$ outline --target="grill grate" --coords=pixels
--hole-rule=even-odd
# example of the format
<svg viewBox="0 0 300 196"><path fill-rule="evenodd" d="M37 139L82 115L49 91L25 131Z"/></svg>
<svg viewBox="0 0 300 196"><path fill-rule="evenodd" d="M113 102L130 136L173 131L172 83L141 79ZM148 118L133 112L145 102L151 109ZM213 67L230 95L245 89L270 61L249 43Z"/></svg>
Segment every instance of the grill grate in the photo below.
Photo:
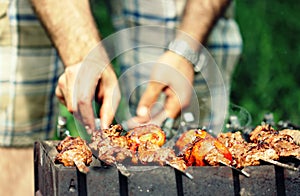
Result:
<svg viewBox="0 0 300 196"><path fill-rule="evenodd" d="M147 166L133 166L129 167L131 175L126 177L119 173L116 168L107 166L101 166L100 161L94 160L90 168L90 172L87 174L80 173L75 167L65 167L59 164L55 164L53 160L57 153L55 147L59 141L44 141L35 143L34 153L35 177L35 190L43 195L60 196L79 195L83 196L88 195L121 195L121 196L134 195L215 195L296 195L300 193L300 172L288 170L277 166L269 165L253 166L243 169L250 174L250 179L225 166L215 167L206 166L202 167L190 167L186 170L195 178L191 180L170 167ZM143 167L143 171L139 168Z"/></svg>

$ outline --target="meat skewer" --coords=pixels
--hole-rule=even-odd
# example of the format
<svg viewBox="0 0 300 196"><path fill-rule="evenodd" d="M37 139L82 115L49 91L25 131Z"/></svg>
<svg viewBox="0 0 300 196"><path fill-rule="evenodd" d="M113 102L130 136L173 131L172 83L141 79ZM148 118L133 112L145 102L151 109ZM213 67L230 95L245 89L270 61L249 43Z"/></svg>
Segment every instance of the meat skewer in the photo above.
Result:
<svg viewBox="0 0 300 196"><path fill-rule="evenodd" d="M293 141L298 145L300 146L300 130L295 130L287 129L283 129L285 130L281 130L280 133L282 134L286 134L292 137Z"/></svg>
<svg viewBox="0 0 300 196"><path fill-rule="evenodd" d="M177 140L176 145L179 151L179 156L182 156L186 162L187 166L199 166L212 165L210 166L224 165L233 169L234 169L247 177L251 175L246 172L234 167L232 164L233 159L231 154L227 148L220 141L209 134L205 131L200 129L194 129L186 132L181 135L181 137Z"/></svg>
<svg viewBox="0 0 300 196"><path fill-rule="evenodd" d="M261 158L261 160L274 165L285 168L291 170L295 171L299 171L299 169L290 165L279 162L275 160L269 159L265 159Z"/></svg>
<svg viewBox="0 0 300 196"><path fill-rule="evenodd" d="M87 145L85 141L79 137L75 137L67 136L65 139L60 142L56 148L59 153L57 154L55 158L55 162L61 163L65 166L76 166L80 172L84 173L88 173L89 169L86 165L90 164L92 161L92 154L91 150Z"/></svg>
<svg viewBox="0 0 300 196"><path fill-rule="evenodd" d="M192 175L185 171L187 167L184 160L181 158L176 156L176 155L173 149L169 148L161 148L149 142L140 145L137 152L139 156L139 160L140 160L142 164L155 163L157 163L162 166L167 165L179 171L184 174L184 175L190 179L194 179Z"/></svg>
<svg viewBox="0 0 300 196"><path fill-rule="evenodd" d="M127 141L125 137L121 136L122 130L123 131L121 126L119 125L115 125L113 126L112 126L108 129L104 129L100 131L97 131L93 132L92 137L92 143L88 144L91 148L93 153L96 157L98 159L108 165L110 165L115 166L122 175L126 176L130 176L130 173L126 167L120 162L129 157L131 157L131 152L127 149L123 147L127 146Z"/></svg>
<svg viewBox="0 0 300 196"><path fill-rule="evenodd" d="M170 148L162 148L162 145L165 143L166 137L162 129L155 125L146 125L137 127L129 131L125 134L122 134L122 125L113 125L109 129L105 129L100 132L93 133L93 142L89 145L93 150L97 150L99 159L109 164L121 164L129 160L134 164L148 164L150 163L162 165L168 165L182 172L190 178L192 178L190 174L188 174L184 171L186 168L185 162L181 158L176 156L174 151Z"/></svg>
<svg viewBox="0 0 300 196"><path fill-rule="evenodd" d="M250 174L242 169L239 169L231 165L229 165L221 161L220 162L220 163L238 172L249 178L250 176Z"/></svg>
<svg viewBox="0 0 300 196"><path fill-rule="evenodd" d="M131 149L137 148L137 152L139 156L139 160L144 164L152 162L156 162L160 165L167 165L179 171L183 174L190 179L194 179L192 175L185 171L187 167L183 159L176 156L175 152L172 148L168 147L161 147L165 144L166 136L163 130L159 127L155 125L149 125L137 127L129 131L126 136L130 142Z"/></svg>
<svg viewBox="0 0 300 196"><path fill-rule="evenodd" d="M250 133L250 141L262 144L266 148L273 148L277 153L279 157L292 157L297 159L300 160L300 146L296 144L297 139L297 135L299 138L298 132L297 132L290 130L277 131L271 126L267 124L266 125L258 126ZM299 169L276 161L277 160L265 160L264 161L272 163L292 170L299 171Z"/></svg>
<svg viewBox="0 0 300 196"><path fill-rule="evenodd" d="M257 126L250 134L250 141L254 143L258 143L266 148L273 148L278 153L280 157L290 157L288 156L296 157L300 157L300 148L294 141L292 137L284 132L278 131L269 125L264 125L260 126Z"/></svg>
<svg viewBox="0 0 300 196"><path fill-rule="evenodd" d="M223 144L206 132L206 131L198 129L190 130L182 134L180 138L177 140L176 145L180 153L178 155L183 156L186 161L188 166L193 166L191 165L200 166L210 165L214 166L218 165L221 161L226 164L230 165L232 161L232 157L230 153Z"/></svg>
<svg viewBox="0 0 300 196"><path fill-rule="evenodd" d="M225 144L225 145L230 151L233 156L234 162L233 164L238 168L254 165L260 165L260 161L266 162L292 170L298 171L298 168L296 168L278 161L280 157L293 156L299 155L296 147L289 139L286 135L279 135L274 129L269 126L258 126L254 131L250 133L250 138L251 142L249 143L244 140L240 132L230 133L222 133L218 135L218 139Z"/></svg>

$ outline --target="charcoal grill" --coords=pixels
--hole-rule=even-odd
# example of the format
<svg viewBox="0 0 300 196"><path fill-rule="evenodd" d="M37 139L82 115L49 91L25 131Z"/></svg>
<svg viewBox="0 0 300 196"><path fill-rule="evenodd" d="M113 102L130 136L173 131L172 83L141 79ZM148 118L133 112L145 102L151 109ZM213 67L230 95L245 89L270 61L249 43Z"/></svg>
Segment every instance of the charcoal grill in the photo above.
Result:
<svg viewBox="0 0 300 196"><path fill-rule="evenodd" d="M199 167L190 167L186 170L195 178L191 181L181 173L168 166L161 167L155 166L132 166L128 167L131 174L128 178L124 176L114 167L104 166L95 158L90 166L90 172L87 174L80 173L75 167L64 167L63 165L54 163L54 158L57 154L56 147L59 141L42 141L35 143L34 152L35 182L35 190L38 194L46 196L70 196L77 195L84 196L89 195L93 196L106 195L125 195L188 195L251 195L282 195L295 196L300 194L300 172L290 170L276 166L270 165L253 166L243 169L250 174L250 178L245 177L236 171L224 166L213 167L209 166Z"/></svg>

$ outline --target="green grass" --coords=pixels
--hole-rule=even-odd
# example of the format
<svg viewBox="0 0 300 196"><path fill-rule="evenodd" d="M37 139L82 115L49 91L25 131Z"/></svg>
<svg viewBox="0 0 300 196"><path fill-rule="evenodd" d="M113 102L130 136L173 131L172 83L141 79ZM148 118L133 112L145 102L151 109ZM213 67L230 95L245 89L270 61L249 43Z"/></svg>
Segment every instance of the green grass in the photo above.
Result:
<svg viewBox="0 0 300 196"><path fill-rule="evenodd" d="M300 58L300 48L299 44L300 24L299 20L300 16L300 7L297 1L281 1L277 0L269 1L260 1L242 0L237 2L236 17L240 27L244 41L244 49L243 54L233 77L231 100L235 103L244 107L251 113L254 125L259 124L265 113L272 112L275 117L275 121L284 120L290 120L296 124L300 124L299 114L300 108L300 92L299 88L300 84L299 70Z"/></svg>

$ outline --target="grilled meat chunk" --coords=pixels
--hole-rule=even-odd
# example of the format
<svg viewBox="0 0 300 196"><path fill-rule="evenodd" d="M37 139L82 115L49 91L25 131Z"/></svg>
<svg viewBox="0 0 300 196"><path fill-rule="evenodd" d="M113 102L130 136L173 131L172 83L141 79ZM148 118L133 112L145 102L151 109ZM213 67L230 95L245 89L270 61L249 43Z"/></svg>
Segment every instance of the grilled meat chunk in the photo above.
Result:
<svg viewBox="0 0 300 196"><path fill-rule="evenodd" d="M269 125L263 125L261 126L257 126L250 134L250 138L251 142L259 144L265 147L266 148L271 148L275 150L281 158L282 157L295 157L300 158L300 146L297 145L294 141L292 136L283 131L278 131Z"/></svg>
<svg viewBox="0 0 300 196"><path fill-rule="evenodd" d="M176 157L174 150L170 148L162 148L161 146L165 143L166 137L164 132L160 127L155 125L150 124L137 127L122 135L122 127L119 125L115 125L107 129L103 130L103 134L99 132L93 134L93 142L90 146L95 149L99 151L99 159L109 164L116 163L120 163L125 161L131 158L131 163L136 164L149 164L169 165L182 171L186 169L186 166L182 158Z"/></svg>
<svg viewBox="0 0 300 196"><path fill-rule="evenodd" d="M299 157L300 153L300 147L294 143L292 137L284 132L278 131L269 125L264 125L258 126L250 133L250 142L246 142L243 138L240 132L231 133L231 132L226 133L222 133L218 135L218 139L226 146L231 153L233 157L233 165L239 168L246 167L244 166L260 165L261 160L266 161L271 160L276 161L283 157Z"/></svg>
<svg viewBox="0 0 300 196"><path fill-rule="evenodd" d="M232 156L229 151L222 143L212 136L205 131L200 129L198 130L190 130L181 135L180 139L176 143L176 147L180 150L180 154L186 162L187 166L202 166L209 165L214 166L222 164L230 165L232 161Z"/></svg>
<svg viewBox="0 0 300 196"><path fill-rule="evenodd" d="M86 173L89 171L88 167L85 165L89 165L92 161L92 153L90 149L87 145L85 141L79 137L72 137L68 136L58 144L57 149L58 153L55 158L55 162L60 163L61 163L65 166L76 166L81 172Z"/></svg>
<svg viewBox="0 0 300 196"><path fill-rule="evenodd" d="M293 130L289 129L285 129L280 131L281 134L285 134L291 136L293 140L296 144L300 146L300 130Z"/></svg>
<svg viewBox="0 0 300 196"><path fill-rule="evenodd" d="M169 148L162 148L157 145L150 142L147 142L142 144L138 147L138 151L137 151L139 159L142 164L155 163L156 163L163 166L164 165L169 165L181 171L183 171L187 168L185 162L181 157L177 157L173 149Z"/></svg>
<svg viewBox="0 0 300 196"><path fill-rule="evenodd" d="M145 142L149 143L149 142L156 145L160 147L164 144L166 140L166 136L164 132L159 126L151 124L147 125L145 125L133 128L133 129L127 132L126 136L128 140L132 146L136 146L140 144L147 143Z"/></svg>

